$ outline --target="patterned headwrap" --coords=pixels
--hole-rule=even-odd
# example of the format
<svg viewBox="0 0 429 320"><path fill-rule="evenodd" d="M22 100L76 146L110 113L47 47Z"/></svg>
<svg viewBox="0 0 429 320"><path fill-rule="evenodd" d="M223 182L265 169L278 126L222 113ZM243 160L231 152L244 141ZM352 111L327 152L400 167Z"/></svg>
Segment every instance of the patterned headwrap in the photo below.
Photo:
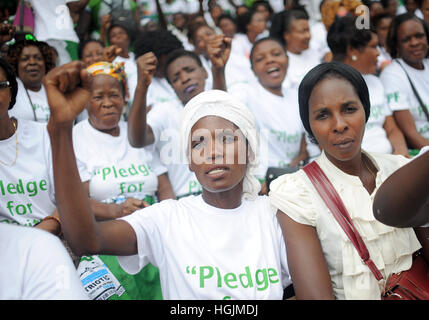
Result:
<svg viewBox="0 0 429 320"><path fill-rule="evenodd" d="M93 76L103 74L111 76L120 81L123 87L124 91L125 99L128 100L129 96L127 81L127 75L124 66L124 62L117 63L103 62L97 62L87 67L87 71Z"/></svg>

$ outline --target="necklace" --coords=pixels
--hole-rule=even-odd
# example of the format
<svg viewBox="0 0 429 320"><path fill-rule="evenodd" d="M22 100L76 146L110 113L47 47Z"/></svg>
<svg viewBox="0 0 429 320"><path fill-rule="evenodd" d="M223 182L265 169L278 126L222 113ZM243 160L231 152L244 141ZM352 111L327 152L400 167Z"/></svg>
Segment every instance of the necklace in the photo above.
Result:
<svg viewBox="0 0 429 320"><path fill-rule="evenodd" d="M17 127L15 121L12 120L12 123L15 131L14 131L16 143L16 149L15 158L11 164L8 164L0 160L0 163L6 166L12 166L16 163L18 155L18 142L17 131Z"/></svg>

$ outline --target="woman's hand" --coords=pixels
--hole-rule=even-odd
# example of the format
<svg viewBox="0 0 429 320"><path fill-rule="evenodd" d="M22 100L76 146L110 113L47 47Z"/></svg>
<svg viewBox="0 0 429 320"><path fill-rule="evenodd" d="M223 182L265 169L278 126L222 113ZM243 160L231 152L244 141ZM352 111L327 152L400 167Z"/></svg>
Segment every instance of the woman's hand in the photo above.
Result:
<svg viewBox="0 0 429 320"><path fill-rule="evenodd" d="M123 203L119 205L120 209L116 218L126 216L142 208L149 206L149 204L143 200L141 200L134 198L127 198Z"/></svg>
<svg viewBox="0 0 429 320"><path fill-rule="evenodd" d="M116 45L112 45L103 49L103 60L111 63L122 51L122 49L117 47Z"/></svg>
<svg viewBox="0 0 429 320"><path fill-rule="evenodd" d="M54 68L45 76L43 81L46 89L50 111L49 127L53 126L68 126L72 127L76 116L81 113L90 98L91 76L87 71L83 62L79 61L74 61L60 67Z"/></svg>
<svg viewBox="0 0 429 320"><path fill-rule="evenodd" d="M157 65L158 62L156 57L154 53L153 52L149 52L141 56L136 60L137 64L138 76L138 81L139 83L143 83L146 87L146 88L151 84Z"/></svg>
<svg viewBox="0 0 429 320"><path fill-rule="evenodd" d="M211 62L213 67L218 69L225 68L227 62L229 58L231 50L231 43L232 39L223 35L215 35L210 38L207 43L207 50Z"/></svg>

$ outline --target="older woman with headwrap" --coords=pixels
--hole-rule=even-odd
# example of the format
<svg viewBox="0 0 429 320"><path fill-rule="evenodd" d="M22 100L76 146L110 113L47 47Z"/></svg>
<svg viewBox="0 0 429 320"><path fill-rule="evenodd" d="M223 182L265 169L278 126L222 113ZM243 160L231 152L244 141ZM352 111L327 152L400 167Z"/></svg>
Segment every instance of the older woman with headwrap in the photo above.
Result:
<svg viewBox="0 0 429 320"><path fill-rule="evenodd" d="M114 64L106 62L98 62L86 68L93 78L90 90L91 95L87 105L88 119L80 122L73 127L73 144L82 181L89 196L93 212L97 220L110 220L127 215L149 204L162 200L174 197L165 167L161 165L158 156L150 147L142 148L134 148L129 144L127 136L127 123L120 120L128 92L126 75L122 64ZM133 291L124 285L128 297L134 299L144 298L152 299L161 297L159 282L158 270L152 266L145 269L143 275L139 274L134 278L124 273L117 265L116 258L109 256L98 256L121 283L125 277L128 285L132 279L135 283L144 278L142 285L152 288L152 292L145 292L141 295L134 295ZM99 294L99 287L92 286L86 290L91 298L95 299ZM82 281L91 276L92 272L86 271L81 273ZM89 262L85 259L80 265L80 269L85 270ZM97 258L93 257L94 261L90 262L92 266L96 265ZM123 294L115 293L123 299Z"/></svg>
<svg viewBox="0 0 429 320"><path fill-rule="evenodd" d="M384 289L371 271L377 269L383 278L387 279L389 275L410 269L414 254L421 246L413 229L407 228L402 229L389 227L375 220L372 209L372 205L375 193L383 181L398 168L409 161L400 155L369 153L360 148L370 112L370 103L367 85L358 71L346 64L333 62L317 66L306 75L299 88L299 104L301 120L307 132L320 146L323 151L311 166L318 165L330 181L342 200L350 216L349 224L353 224L368 249L370 259L363 262L354 246L335 219L333 214L317 191L303 169L291 174L282 176L272 182L270 196L271 202L278 210L277 215L281 224L286 243L289 266L297 299L370 299L379 300Z"/></svg>
<svg viewBox="0 0 429 320"><path fill-rule="evenodd" d="M82 253L106 253L118 255L119 264L129 273L136 273L149 262L159 267L163 297L167 299L282 299L283 289L289 282L281 233L267 198L258 194L260 186L253 174L253 169L257 162L258 149L255 122L247 108L224 91L210 91L202 93L189 101L185 107L181 123L182 149L203 188L202 195L164 201L138 211L120 219L97 224L82 187L75 164L70 130L74 114L80 112L90 95L86 88L91 84L88 75L76 62L57 69L47 77L46 82L53 115L48 126L53 146L54 176L58 202L66 236L70 239L74 249Z"/></svg>

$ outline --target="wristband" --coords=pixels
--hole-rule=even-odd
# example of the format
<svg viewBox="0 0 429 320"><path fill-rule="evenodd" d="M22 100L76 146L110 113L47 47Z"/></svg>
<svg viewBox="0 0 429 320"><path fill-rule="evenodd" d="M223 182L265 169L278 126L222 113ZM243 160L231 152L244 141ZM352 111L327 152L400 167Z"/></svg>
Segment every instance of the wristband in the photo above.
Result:
<svg viewBox="0 0 429 320"><path fill-rule="evenodd" d="M42 221L52 220L50 219L57 221L59 225L60 230L59 235L60 236L62 235L61 226L61 222L59 218L55 216L51 215L49 216L48 216L42 219Z"/></svg>

